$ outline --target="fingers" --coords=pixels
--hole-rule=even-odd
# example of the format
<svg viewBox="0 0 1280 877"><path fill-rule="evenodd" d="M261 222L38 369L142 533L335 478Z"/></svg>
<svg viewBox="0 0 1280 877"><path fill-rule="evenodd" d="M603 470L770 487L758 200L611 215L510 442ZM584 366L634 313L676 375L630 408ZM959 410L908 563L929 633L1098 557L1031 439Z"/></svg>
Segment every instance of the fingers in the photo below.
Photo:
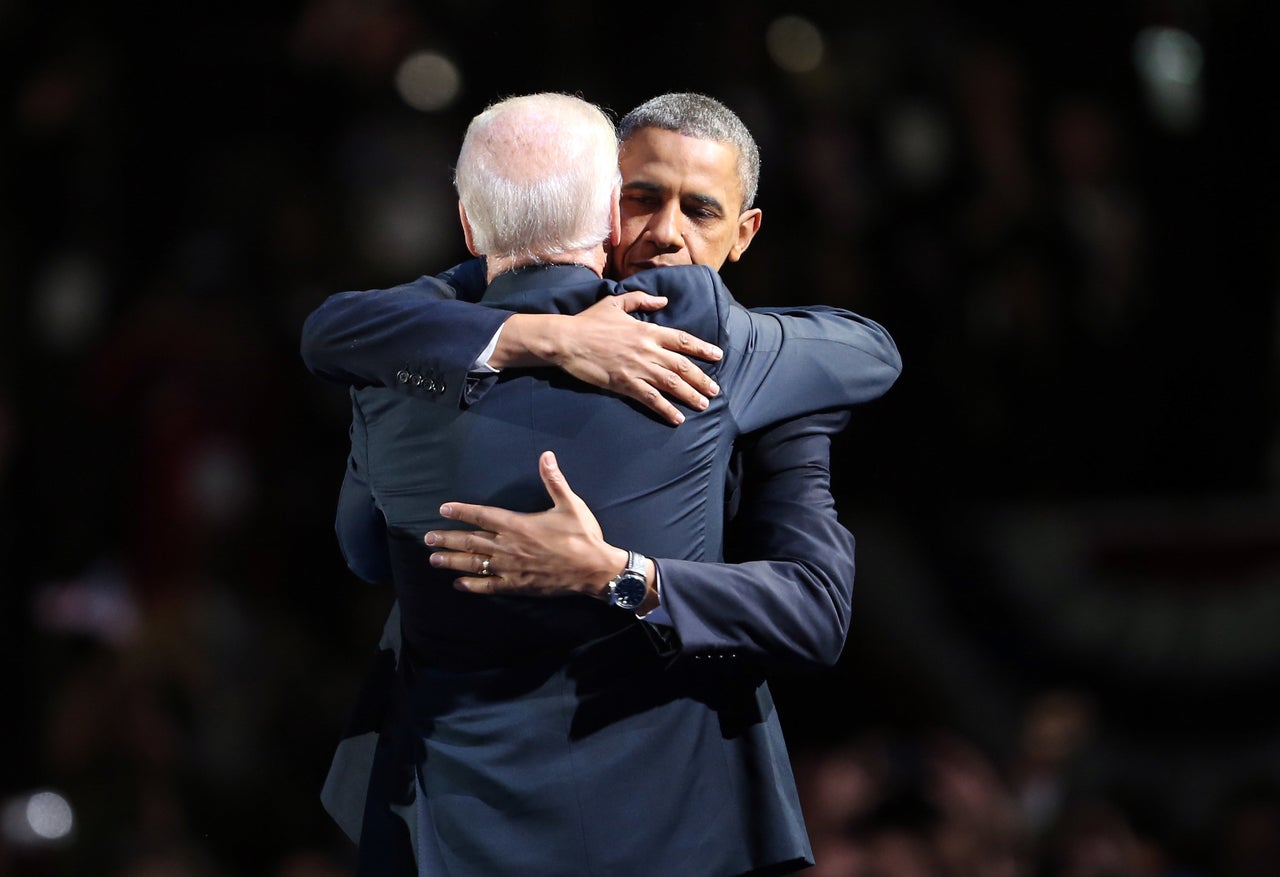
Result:
<svg viewBox="0 0 1280 877"><path fill-rule="evenodd" d="M674 426L678 426L684 422L685 418L684 414L669 401L656 389L649 385L638 381L635 387L628 395L645 405Z"/></svg>
<svg viewBox="0 0 1280 877"><path fill-rule="evenodd" d="M643 360L635 365L635 371L614 388L642 403L674 425L678 425L686 419L673 403L682 404L695 411L702 411L708 407L710 398L719 394L719 385L687 357L675 351L682 350L698 353L709 359L718 359L722 355L719 348L706 343L687 333L660 327L651 327L655 332Z"/></svg>
<svg viewBox="0 0 1280 877"><path fill-rule="evenodd" d="M621 294L608 299L617 305L625 313L632 313L638 311L655 311L665 307L669 300L665 297L637 291Z"/></svg>
<svg viewBox="0 0 1280 877"><path fill-rule="evenodd" d="M654 333L660 347L681 354L712 362L719 361L723 356L723 351L718 347L697 337L686 331L672 328L641 323ZM641 292L630 292L601 300L621 309L625 313L661 310L668 302L668 298Z"/></svg>
<svg viewBox="0 0 1280 877"><path fill-rule="evenodd" d="M657 388L696 409L701 410L708 406L708 398L718 395L719 387L715 381L686 358L681 356L670 356L654 364L666 370L655 378Z"/></svg>
<svg viewBox="0 0 1280 877"><path fill-rule="evenodd" d="M462 573L466 576L490 578L500 576L500 572L494 565L490 556L478 553L455 551L435 551L429 557L430 565L436 568L454 570Z"/></svg>
<svg viewBox="0 0 1280 877"><path fill-rule="evenodd" d="M715 381L682 357L675 357L669 366L655 361L649 364L649 369L645 374L630 377L627 383L618 385L617 390L640 402L674 425L679 425L686 417L672 403L682 404L695 411L705 410L709 404L709 398L718 394L719 388Z"/></svg>
<svg viewBox="0 0 1280 877"><path fill-rule="evenodd" d="M685 331L666 327L655 327L659 330L658 343L663 347L674 352L713 362L719 361L723 356L723 351L715 345L705 341Z"/></svg>
<svg viewBox="0 0 1280 877"><path fill-rule="evenodd" d="M495 576L483 577L463 576L454 580L453 587L457 590L478 594L495 594L508 590L501 578Z"/></svg>
<svg viewBox="0 0 1280 877"><path fill-rule="evenodd" d="M710 361L718 361L723 355L721 349L686 332L663 327L653 327L657 333L653 338L660 347L652 362L653 371L643 379L653 390L642 390L634 397L677 426L684 421L684 416L670 402L681 403L696 411L706 410L710 398L719 394L719 385L687 357L692 356Z"/></svg>
<svg viewBox="0 0 1280 877"><path fill-rule="evenodd" d="M512 513L507 510L497 507L464 503L449 502L441 505L439 512L443 518L473 525L483 530L501 532L509 526Z"/></svg>
<svg viewBox="0 0 1280 877"><path fill-rule="evenodd" d="M426 533L424 537L424 543L434 549L446 549L453 552L460 552L482 556L491 556L495 549L495 533L486 531L464 530L434 530Z"/></svg>
<svg viewBox="0 0 1280 877"><path fill-rule="evenodd" d="M560 469L554 452L549 450L543 452L539 458L539 471L545 487L555 506L560 507L571 503L578 498L569 486L567 480Z"/></svg>
<svg viewBox="0 0 1280 877"><path fill-rule="evenodd" d="M704 396L671 371L656 371L642 378L634 377L616 387L617 391L640 402L673 425L678 426L685 421L685 416L663 393L669 394L674 401L682 403L696 411L704 410L710 404Z"/></svg>

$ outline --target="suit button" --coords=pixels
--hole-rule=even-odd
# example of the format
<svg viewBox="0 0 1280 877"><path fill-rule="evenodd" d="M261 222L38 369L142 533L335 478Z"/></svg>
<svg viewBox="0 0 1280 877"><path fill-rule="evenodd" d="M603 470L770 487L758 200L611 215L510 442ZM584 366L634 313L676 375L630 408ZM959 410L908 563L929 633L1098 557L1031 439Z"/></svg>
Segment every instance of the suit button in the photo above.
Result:
<svg viewBox="0 0 1280 877"><path fill-rule="evenodd" d="M401 383L409 383L411 375L407 370L401 369L396 374L397 380Z"/></svg>
<svg viewBox="0 0 1280 877"><path fill-rule="evenodd" d="M425 381L422 375L418 374L413 375L412 382L415 387L422 387Z"/></svg>

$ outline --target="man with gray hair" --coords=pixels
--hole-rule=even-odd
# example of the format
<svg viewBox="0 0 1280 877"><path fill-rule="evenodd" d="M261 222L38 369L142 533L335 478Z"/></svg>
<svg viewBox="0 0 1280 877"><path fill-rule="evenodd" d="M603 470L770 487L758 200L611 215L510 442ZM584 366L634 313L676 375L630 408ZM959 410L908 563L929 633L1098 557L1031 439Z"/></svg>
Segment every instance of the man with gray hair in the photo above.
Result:
<svg viewBox="0 0 1280 877"><path fill-rule="evenodd" d="M455 184L468 250L487 257L488 279L526 265L582 260L598 274L603 273L604 242L616 228L616 190L621 186L617 162L617 136L611 121L596 106L565 95L548 93L500 102L474 117L468 128L455 170Z"/></svg>
<svg viewBox="0 0 1280 877"><path fill-rule="evenodd" d="M488 259L482 307L546 318L571 314L640 288L662 297L667 307L644 317L713 342L724 357L701 368L719 390L676 429L621 397L544 368L505 370L468 406L441 405L395 389L366 385L353 390L352 461L386 526L386 543L401 618L396 688L370 782L360 845L361 873L726 875L791 871L812 861L779 725L759 675L725 672L713 662L681 661L655 647L649 615L660 603L654 557L703 563L720 561L726 472L732 443L739 435L786 418L863 401L897 375L896 351L868 343L864 320L829 307L752 314L734 303L712 268L695 265L643 272L623 283L602 280L606 242L620 242L616 174L602 171L617 145L606 117L574 97L537 95L501 101L469 127L458 166L460 214L469 248ZM478 597L452 586L448 570L428 564L421 534L447 524L441 503L485 503L533 514L547 506L547 490L556 506L575 506L604 534L627 539L628 549L590 550L604 564L547 601L532 590ZM547 217L568 197L593 202L565 225ZM485 579L504 575L486 556L470 570ZM602 215L605 238L585 247ZM570 495L560 475L572 478L582 495ZM597 136L602 120L613 142ZM491 200L504 201L499 221Z"/></svg>

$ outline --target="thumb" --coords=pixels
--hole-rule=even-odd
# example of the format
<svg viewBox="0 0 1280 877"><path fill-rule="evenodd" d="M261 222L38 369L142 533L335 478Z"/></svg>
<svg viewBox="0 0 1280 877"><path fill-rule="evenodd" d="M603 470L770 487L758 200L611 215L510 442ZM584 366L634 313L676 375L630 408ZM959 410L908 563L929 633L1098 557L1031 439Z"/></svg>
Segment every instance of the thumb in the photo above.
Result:
<svg viewBox="0 0 1280 877"><path fill-rule="evenodd" d="M625 314L637 311L652 311L659 310L667 305L668 299L664 296L660 296L638 291L620 294L614 298Z"/></svg>
<svg viewBox="0 0 1280 877"><path fill-rule="evenodd" d="M545 487L555 506L560 507L577 500L577 496L570 488L565 477L560 469L554 452L548 450L543 452L539 459L540 474Z"/></svg>

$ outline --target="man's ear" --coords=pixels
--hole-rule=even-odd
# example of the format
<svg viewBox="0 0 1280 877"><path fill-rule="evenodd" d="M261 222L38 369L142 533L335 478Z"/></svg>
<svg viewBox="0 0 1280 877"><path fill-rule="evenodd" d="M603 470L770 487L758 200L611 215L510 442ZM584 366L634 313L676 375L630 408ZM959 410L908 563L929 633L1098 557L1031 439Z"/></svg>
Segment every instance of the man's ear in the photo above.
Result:
<svg viewBox="0 0 1280 877"><path fill-rule="evenodd" d="M758 208L753 208L745 211L739 216L737 230L737 239L727 256L729 262L736 262L747 249L760 228L762 221L762 210Z"/></svg>
<svg viewBox="0 0 1280 877"><path fill-rule="evenodd" d="M475 247L473 233L464 206L459 199L458 206L459 215L464 234L465 242L468 250L472 255L477 257L482 255Z"/></svg>

